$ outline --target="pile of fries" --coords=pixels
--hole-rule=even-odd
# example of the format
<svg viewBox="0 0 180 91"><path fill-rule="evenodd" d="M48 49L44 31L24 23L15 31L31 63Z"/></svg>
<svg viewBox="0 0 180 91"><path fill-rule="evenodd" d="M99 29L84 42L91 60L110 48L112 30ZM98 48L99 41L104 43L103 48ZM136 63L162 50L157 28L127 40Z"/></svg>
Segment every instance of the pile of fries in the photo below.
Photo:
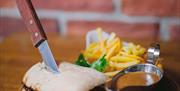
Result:
<svg viewBox="0 0 180 91"><path fill-rule="evenodd" d="M97 28L98 36L98 42L92 43L89 46L84 52L83 50L83 54L86 59L89 63L91 63L95 60L96 60L101 57L101 56L105 54L106 55L105 57L108 63L108 65L105 70L105 74L109 76L113 76L118 72L123 69L132 65L133 65L145 62L144 56L146 51L147 50L139 45L136 45L132 43L122 41L121 39L117 37L115 33L111 33L109 38L107 39L103 39L102 34L102 30L101 28Z"/></svg>

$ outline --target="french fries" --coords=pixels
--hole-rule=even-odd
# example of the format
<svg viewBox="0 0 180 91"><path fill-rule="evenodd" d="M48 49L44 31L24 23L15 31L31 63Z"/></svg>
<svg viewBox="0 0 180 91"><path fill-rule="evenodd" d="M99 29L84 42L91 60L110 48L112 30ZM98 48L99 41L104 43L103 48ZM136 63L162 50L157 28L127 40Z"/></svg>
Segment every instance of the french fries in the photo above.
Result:
<svg viewBox="0 0 180 91"><path fill-rule="evenodd" d="M106 57L105 57L108 62L108 66L106 70L105 69L105 74L109 76L110 77L114 76L116 73L125 68L133 65L138 64L145 61L144 60L143 56L145 53L145 48L141 47L140 45L136 45L130 42L123 42L120 38L116 37L116 35L115 33L111 33L109 38L107 39L103 39L102 34L102 29L100 28L97 29L99 39L97 43L92 43L83 53L84 56L91 64L92 62L91 58L92 59L97 60L101 55L106 54ZM124 43L126 44L123 44Z"/></svg>
<svg viewBox="0 0 180 91"><path fill-rule="evenodd" d="M110 61L109 64L109 66L114 67L117 69L120 69L128 67L139 63L141 62L138 60L133 60L135 61L125 62L126 63L114 62Z"/></svg>
<svg viewBox="0 0 180 91"><path fill-rule="evenodd" d="M114 62L123 63L127 62L138 61L136 60L140 61L139 60L131 57L123 56L113 56L115 57L111 57L110 61Z"/></svg>

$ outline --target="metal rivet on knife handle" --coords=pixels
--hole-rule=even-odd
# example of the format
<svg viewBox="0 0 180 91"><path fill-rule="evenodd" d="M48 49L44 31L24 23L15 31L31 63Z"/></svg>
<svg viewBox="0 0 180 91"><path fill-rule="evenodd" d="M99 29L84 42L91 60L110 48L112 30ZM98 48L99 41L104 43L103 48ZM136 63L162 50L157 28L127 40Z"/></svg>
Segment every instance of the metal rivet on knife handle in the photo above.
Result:
<svg viewBox="0 0 180 91"><path fill-rule="evenodd" d="M29 23L32 24L33 24L33 20L30 20Z"/></svg>

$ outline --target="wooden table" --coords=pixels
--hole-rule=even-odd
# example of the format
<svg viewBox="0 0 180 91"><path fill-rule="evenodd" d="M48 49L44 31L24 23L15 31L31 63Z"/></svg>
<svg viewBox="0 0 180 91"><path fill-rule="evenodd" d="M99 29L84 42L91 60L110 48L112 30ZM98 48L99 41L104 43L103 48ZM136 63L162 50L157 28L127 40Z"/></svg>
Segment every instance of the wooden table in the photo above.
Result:
<svg viewBox="0 0 180 91"><path fill-rule="evenodd" d="M7 37L1 42L0 43L0 91L18 91L21 85L21 81L23 76L28 69L34 64L42 60L39 53L38 54L38 50L33 47L28 33L26 32L19 32L21 33L16 33L11 35ZM61 60L72 62L76 59L80 52L80 51L84 49L85 40L83 37L63 36L60 37L58 34L54 33L48 33L49 43L55 57L58 62ZM161 46L162 55L160 56L164 59L163 61L163 65L166 73L167 72L171 78L175 80L180 84L180 62L179 58L180 54L179 49L180 51L180 42L170 42L166 43L160 42ZM153 42L152 41L140 40L130 40L132 41L138 44L138 43L144 46L144 47L148 47L148 45Z"/></svg>

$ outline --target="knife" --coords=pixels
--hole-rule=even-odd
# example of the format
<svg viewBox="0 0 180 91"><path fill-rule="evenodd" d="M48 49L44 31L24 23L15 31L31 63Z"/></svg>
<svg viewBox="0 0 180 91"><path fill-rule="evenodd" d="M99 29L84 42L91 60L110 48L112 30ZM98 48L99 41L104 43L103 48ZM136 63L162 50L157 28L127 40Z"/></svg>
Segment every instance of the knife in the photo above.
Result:
<svg viewBox="0 0 180 91"><path fill-rule="evenodd" d="M38 48L39 51L46 66L45 67L52 72L52 73L57 74L59 73L58 68L52 53L50 49L48 44L46 35L43 28L37 15L34 8L32 3L31 0L16 0L17 5L20 13L24 21L27 28L31 35L31 37L34 47Z"/></svg>

